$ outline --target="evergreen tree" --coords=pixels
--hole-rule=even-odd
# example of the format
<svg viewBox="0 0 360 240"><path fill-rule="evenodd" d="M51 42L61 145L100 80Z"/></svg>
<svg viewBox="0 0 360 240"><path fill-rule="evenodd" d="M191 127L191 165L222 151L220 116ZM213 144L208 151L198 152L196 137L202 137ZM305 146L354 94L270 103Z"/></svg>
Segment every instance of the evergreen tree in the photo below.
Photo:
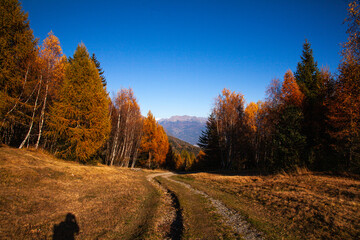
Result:
<svg viewBox="0 0 360 240"><path fill-rule="evenodd" d="M297 70L295 73L295 77L298 84L305 97L303 107L304 123L302 128L306 138L306 146L303 158L307 165L307 166L312 167L322 158L319 144L324 137L325 129L325 113L323 89L324 85L320 77L320 72L317 66L317 63L314 59L310 43L306 40L303 46L303 52L300 61L297 66Z"/></svg>
<svg viewBox="0 0 360 240"><path fill-rule="evenodd" d="M217 169L221 167L221 153L219 145L219 137L217 131L216 125L216 121L213 113L208 117L208 119L206 123L206 127L199 138L199 142L198 144L204 153L205 154L201 159L202 163L198 164L201 165L206 169Z"/></svg>
<svg viewBox="0 0 360 240"><path fill-rule="evenodd" d="M166 155L165 164L166 169L173 170L175 170L176 169L175 154L171 145L172 144L169 144L168 151Z"/></svg>
<svg viewBox="0 0 360 240"><path fill-rule="evenodd" d="M274 147L275 153L273 165L272 169L277 169L292 170L294 167L302 165L301 160L301 154L303 151L305 143L305 136L302 135L301 130L301 126L303 119L302 111L297 107L293 105L289 105L291 106L286 106L282 109L279 121L275 128L274 141Z"/></svg>
<svg viewBox="0 0 360 240"><path fill-rule="evenodd" d="M319 74L319 70L317 66L317 62L314 60L313 53L310 43L306 40L303 46L303 50L302 54L301 59L297 66L297 70L294 75L301 90L308 99L314 98L318 95L320 88L320 83L318 78Z"/></svg>
<svg viewBox="0 0 360 240"><path fill-rule="evenodd" d="M1 140L8 144L12 143L17 144L24 136L22 125L26 125L28 121L26 117L27 111L31 112L32 106L26 103L30 97L36 81L32 74L36 55L36 41L30 28L27 14L25 14L21 8L20 3L16 0L2 0L0 3L0 90L0 128Z"/></svg>
<svg viewBox="0 0 360 240"><path fill-rule="evenodd" d="M109 104L107 95L102 86L100 77L95 65L91 59L84 44L79 44L75 52L72 60L66 68L64 80L60 93L59 99L51 109L49 125L50 129L48 135L52 136L56 142L57 149L57 153L64 158L77 160L85 163L103 145L109 134L110 128L110 121L108 111Z"/></svg>
<svg viewBox="0 0 360 240"><path fill-rule="evenodd" d="M95 53L93 53L91 58L93 62L94 62L97 69L99 73L99 75L101 79L101 81L103 85L103 87L106 87L107 83L106 84L106 79L104 75L104 71L101 67L100 63L97 59L95 55Z"/></svg>

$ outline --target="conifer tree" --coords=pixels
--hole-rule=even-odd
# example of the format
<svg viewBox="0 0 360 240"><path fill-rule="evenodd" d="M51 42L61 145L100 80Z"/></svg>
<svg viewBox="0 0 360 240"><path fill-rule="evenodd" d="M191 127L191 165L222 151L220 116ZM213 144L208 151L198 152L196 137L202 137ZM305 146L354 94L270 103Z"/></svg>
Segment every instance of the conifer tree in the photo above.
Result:
<svg viewBox="0 0 360 240"><path fill-rule="evenodd" d="M208 118L205 129L199 138L199 140L198 144L202 150L204 154L201 159L202 161L201 166L202 164L205 169L216 169L221 168L221 153L219 145L219 138L217 130L216 122L213 112Z"/></svg>
<svg viewBox="0 0 360 240"><path fill-rule="evenodd" d="M320 72L317 66L317 63L314 59L310 43L306 40L303 46L303 50L301 60L298 64L295 74L296 81L304 95L303 111L304 119L303 131L306 137L306 146L304 160L307 164L307 166L312 167L321 156L318 145L322 141L325 123L324 95L322 90L324 85L321 81Z"/></svg>
<svg viewBox="0 0 360 240"><path fill-rule="evenodd" d="M25 103L31 96L31 92L34 87L35 80L32 74L36 55L36 41L30 28L27 14L25 14L21 8L20 3L16 0L2 0L0 3L0 89L0 139L6 143L11 144L13 138L22 139L24 130L21 124L27 124L27 119L23 117L26 116L26 111L31 111L32 106Z"/></svg>
<svg viewBox="0 0 360 240"><path fill-rule="evenodd" d="M143 154L147 155L147 162L146 164L148 168L156 168L164 165L165 163L167 153L169 148L169 144L167 136L162 126L157 123L153 114L149 111L147 116L144 121L143 130L143 135L141 141L141 145L140 149Z"/></svg>
<svg viewBox="0 0 360 240"><path fill-rule="evenodd" d="M91 58L93 62L94 62L97 69L99 73L99 75L101 79L103 86L104 87L106 87L106 79L104 75L104 71L101 67L100 63L97 59L95 53L93 53Z"/></svg>
<svg viewBox="0 0 360 240"><path fill-rule="evenodd" d="M295 73L295 77L300 88L306 97L311 99L314 98L318 95L320 87L318 76L319 76L319 70L317 66L317 63L314 59L313 54L310 43L306 40L303 45L303 49L301 59L297 66L297 70Z"/></svg>
<svg viewBox="0 0 360 240"><path fill-rule="evenodd" d="M61 156L65 158L86 162L103 145L109 134L110 128L110 121L108 111L109 104L107 95L102 86L98 71L95 65L91 59L84 44L79 44L74 54L72 61L67 65L63 84L61 89L59 98L51 109L49 125L51 130L47 133L56 141L57 153Z"/></svg>

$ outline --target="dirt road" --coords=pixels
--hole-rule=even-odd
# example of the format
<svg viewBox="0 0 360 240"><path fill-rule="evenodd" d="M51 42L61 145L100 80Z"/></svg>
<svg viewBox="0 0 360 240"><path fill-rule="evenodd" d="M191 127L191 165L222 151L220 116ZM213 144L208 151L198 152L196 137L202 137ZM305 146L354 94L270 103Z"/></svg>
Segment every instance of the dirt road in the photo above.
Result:
<svg viewBox="0 0 360 240"><path fill-rule="evenodd" d="M164 173L160 173L152 174L147 176L148 181L152 182L152 183L160 188L164 192L171 196L172 212L168 214L173 218L173 227L169 235L168 235L170 239L181 239L183 234L184 228L184 223L183 219L182 212L187 210L179 203L179 198L183 190L197 197L205 198L207 200L203 203L209 206L203 206L204 208L209 207L215 209L216 213L221 217L221 222L230 228L239 238L244 239L250 240L259 239L264 239L262 233L258 231L254 228L246 221L244 217L237 212L227 207L220 201L211 197L203 191L198 190L183 182L175 180L170 177L178 175L169 171ZM176 191L170 190L166 183L170 183L175 184L182 189ZM203 221L209 219L197 219L197 221Z"/></svg>

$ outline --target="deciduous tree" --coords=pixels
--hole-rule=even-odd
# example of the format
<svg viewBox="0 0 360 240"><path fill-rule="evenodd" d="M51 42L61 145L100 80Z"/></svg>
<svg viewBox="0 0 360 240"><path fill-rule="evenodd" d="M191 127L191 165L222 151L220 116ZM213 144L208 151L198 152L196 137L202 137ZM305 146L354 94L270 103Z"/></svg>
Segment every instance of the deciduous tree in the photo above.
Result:
<svg viewBox="0 0 360 240"><path fill-rule="evenodd" d="M112 112L113 116L111 136L110 139L109 150L106 163L110 165L119 165L125 167L134 166L136 162L138 150L139 149L142 135L143 120L141 115L140 108L138 104L131 88L129 89L123 89L119 91L115 100L114 101L114 108Z"/></svg>
<svg viewBox="0 0 360 240"><path fill-rule="evenodd" d="M359 1L354 1L349 4L347 21L348 25L347 35L349 35L348 40L343 46L342 54L343 58L339 68L340 73L337 82L334 101L331 102L330 119L333 129L331 129L331 134L337 141L335 147L345 160L346 161L339 165L354 171L360 172L360 42L360 30L360 6Z"/></svg>
<svg viewBox="0 0 360 240"><path fill-rule="evenodd" d="M227 89L223 89L221 95L219 95L215 102L215 106L213 111L216 122L217 131L219 139L219 146L221 150L221 162L223 168L238 167L242 167L242 166L244 160L243 151L239 148L244 145L240 141L242 140L240 136L241 136L244 129L245 124L244 117L244 97L242 94L233 92Z"/></svg>

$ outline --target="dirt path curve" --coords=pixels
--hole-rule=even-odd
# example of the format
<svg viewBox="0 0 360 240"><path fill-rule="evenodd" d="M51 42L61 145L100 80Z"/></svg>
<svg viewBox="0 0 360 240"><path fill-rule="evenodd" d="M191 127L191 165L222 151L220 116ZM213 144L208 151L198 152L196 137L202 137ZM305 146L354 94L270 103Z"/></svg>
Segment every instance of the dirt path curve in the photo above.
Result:
<svg viewBox="0 0 360 240"><path fill-rule="evenodd" d="M244 217L235 211L228 208L220 201L213 198L204 192L196 189L185 183L168 178L177 174L169 172L165 173L161 173L149 175L148 178L149 181L156 177L163 177L170 181L178 184L188 189L192 192L200 195L206 198L215 208L218 214L222 216L225 223L233 229L236 233L240 234L243 238L247 240L251 240L264 239L263 234L254 228L246 221Z"/></svg>
<svg viewBox="0 0 360 240"><path fill-rule="evenodd" d="M158 181L153 179L160 176L165 177L169 174L171 175L171 172L166 172L162 173L151 174L147 176L147 180L157 187L164 194L162 214L164 215L162 221L158 224L166 227L159 227L166 232L164 238L165 239L180 240L184 229L183 225L182 210L178 199L175 193L161 185Z"/></svg>

